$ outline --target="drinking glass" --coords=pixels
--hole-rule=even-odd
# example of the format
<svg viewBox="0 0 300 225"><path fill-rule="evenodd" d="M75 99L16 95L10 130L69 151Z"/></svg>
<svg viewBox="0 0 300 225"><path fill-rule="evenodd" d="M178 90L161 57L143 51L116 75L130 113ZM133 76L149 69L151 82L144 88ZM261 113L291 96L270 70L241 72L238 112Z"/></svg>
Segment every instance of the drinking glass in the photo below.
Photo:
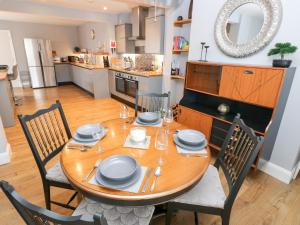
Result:
<svg viewBox="0 0 300 225"><path fill-rule="evenodd" d="M170 125L173 121L174 120L173 115L173 111L170 107L166 112L164 116L164 126L166 126L166 130L169 135L170 129Z"/></svg>
<svg viewBox="0 0 300 225"><path fill-rule="evenodd" d="M123 119L123 129L127 129L126 122L129 116L128 107L126 105L122 105L120 111L120 118Z"/></svg>
<svg viewBox="0 0 300 225"><path fill-rule="evenodd" d="M163 151L167 149L168 145L168 133L166 129L162 128L157 131L155 143L155 148L158 150ZM163 164L164 160L162 156L163 153L161 152L160 156L158 160L158 164L161 165Z"/></svg>

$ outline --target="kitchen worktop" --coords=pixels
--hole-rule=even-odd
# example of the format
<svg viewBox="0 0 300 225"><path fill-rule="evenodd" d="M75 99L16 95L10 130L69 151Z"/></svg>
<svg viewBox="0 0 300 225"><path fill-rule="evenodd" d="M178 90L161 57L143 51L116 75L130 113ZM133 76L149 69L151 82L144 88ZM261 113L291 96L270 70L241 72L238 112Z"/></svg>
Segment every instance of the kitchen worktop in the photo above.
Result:
<svg viewBox="0 0 300 225"><path fill-rule="evenodd" d="M133 70L129 71L118 67L111 67L108 69L120 72L129 74L138 76L151 77L157 76L161 76L163 75L161 71L157 72L159 71L139 71Z"/></svg>
<svg viewBox="0 0 300 225"><path fill-rule="evenodd" d="M86 63L70 62L54 62L55 65L66 64L68 64L76 66L87 69L92 70L105 69L107 69L98 65L86 64Z"/></svg>
<svg viewBox="0 0 300 225"><path fill-rule="evenodd" d="M0 70L0 81L3 80L5 80L7 77L7 70Z"/></svg>

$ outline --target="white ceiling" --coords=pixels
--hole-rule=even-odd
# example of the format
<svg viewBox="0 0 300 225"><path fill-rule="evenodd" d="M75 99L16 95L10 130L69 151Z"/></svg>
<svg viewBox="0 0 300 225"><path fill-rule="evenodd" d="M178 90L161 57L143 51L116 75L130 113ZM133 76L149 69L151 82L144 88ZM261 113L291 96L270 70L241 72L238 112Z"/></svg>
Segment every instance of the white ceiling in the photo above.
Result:
<svg viewBox="0 0 300 225"><path fill-rule="evenodd" d="M86 21L75 19L68 19L61 17L52 16L46 15L39 15L23 13L14 12L0 11L0 20L22 22L38 23L47 24L63 25L72 26L77 26L86 23Z"/></svg>
<svg viewBox="0 0 300 225"><path fill-rule="evenodd" d="M66 25L79 25L91 21L102 21L112 20L112 16L121 13L129 13L133 7L140 5L149 6L154 4L155 0L0 0L0 20L40 23ZM166 6L182 0L157 0L158 6Z"/></svg>
<svg viewBox="0 0 300 225"><path fill-rule="evenodd" d="M96 12L113 13L117 13L130 12L131 8L132 8L138 5L135 1L109 0L22 0L28 2L28 4L32 3L36 3L46 5L56 6L64 8L69 8L82 10ZM107 7L107 10L104 10L104 7Z"/></svg>

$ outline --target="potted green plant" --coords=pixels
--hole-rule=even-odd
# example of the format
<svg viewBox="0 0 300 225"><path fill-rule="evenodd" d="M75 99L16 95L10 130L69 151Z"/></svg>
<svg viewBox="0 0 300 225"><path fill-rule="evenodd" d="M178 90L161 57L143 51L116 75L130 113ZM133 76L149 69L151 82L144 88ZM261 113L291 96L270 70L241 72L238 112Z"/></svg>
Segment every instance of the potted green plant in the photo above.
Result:
<svg viewBox="0 0 300 225"><path fill-rule="evenodd" d="M274 59L273 62L273 66L276 67L280 67L287 68L291 66L292 60L286 60L284 57L285 55L294 53L297 51L297 47L292 45L292 44L288 42L286 43L277 43L274 48L269 51L268 56L276 55L280 55L281 57L281 59Z"/></svg>

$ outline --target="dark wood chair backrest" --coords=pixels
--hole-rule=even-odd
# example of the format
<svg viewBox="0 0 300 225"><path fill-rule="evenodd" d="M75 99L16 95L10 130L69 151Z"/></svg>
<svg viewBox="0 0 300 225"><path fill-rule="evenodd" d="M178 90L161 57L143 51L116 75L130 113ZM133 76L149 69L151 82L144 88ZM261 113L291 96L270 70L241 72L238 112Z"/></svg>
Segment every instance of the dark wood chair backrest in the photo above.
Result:
<svg viewBox="0 0 300 225"><path fill-rule="evenodd" d="M103 215L94 215L93 217L89 218L84 217L80 216L64 216L53 212L44 208L41 208L28 202L18 194L10 184L4 181L0 181L0 185L3 191L9 200L15 208L26 223L28 225L107 225L107 222Z"/></svg>
<svg viewBox="0 0 300 225"><path fill-rule="evenodd" d="M146 93L139 91L137 91L135 103L135 116L137 116L139 110L143 112L159 112L166 107L167 107L168 110L170 107L170 92L161 94L153 93Z"/></svg>
<svg viewBox="0 0 300 225"><path fill-rule="evenodd" d="M46 176L46 171L45 166L50 160L60 152L68 141L72 136L64 113L60 101L55 101L57 102L48 108L40 110L31 115L18 115L18 117L29 145L34 156L36 162L40 171L42 177Z"/></svg>
<svg viewBox="0 0 300 225"><path fill-rule="evenodd" d="M245 178L254 162L262 146L263 142L263 137L259 137L255 135L254 131L246 125L240 117L241 116L237 114L223 144L221 152L217 159L216 158L215 167L222 169L225 175L229 188L229 193L225 202L225 206L231 207Z"/></svg>

